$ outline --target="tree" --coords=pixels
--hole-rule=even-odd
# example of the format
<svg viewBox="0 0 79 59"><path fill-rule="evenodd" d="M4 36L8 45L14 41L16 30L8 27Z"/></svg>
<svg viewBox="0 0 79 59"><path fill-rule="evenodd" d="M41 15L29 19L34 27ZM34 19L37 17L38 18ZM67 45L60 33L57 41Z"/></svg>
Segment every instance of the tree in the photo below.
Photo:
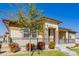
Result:
<svg viewBox="0 0 79 59"><path fill-rule="evenodd" d="M14 7L14 5L11 4L8 4L10 8L11 7L12 9L17 10L15 14L5 13L5 12L4 13L5 13L5 15L12 17L14 21L16 21L18 25L22 25L23 26L23 30L29 29L29 43L30 43L29 45L29 55L31 55L31 38L32 38L32 31L35 30L36 33L39 35L39 32L43 32L44 31L43 24L44 24L45 20L44 18L43 19L41 15L42 15L43 11L36 8L35 4L33 3L32 4L15 4L17 6L17 8ZM26 8L28 8L26 13ZM18 8L18 10L17 9ZM27 7L26 6L27 6ZM2 11L1 12L2 12ZM16 16L16 17L15 17Z"/></svg>
<svg viewBox="0 0 79 59"><path fill-rule="evenodd" d="M30 4L29 13L28 12L29 18L30 19L25 20L25 19L20 13L19 15L21 18L17 21L21 24L22 23L24 25L25 29L29 28L29 35L30 33L29 38L30 42L31 43L32 33L33 30L35 30L38 35L40 31L43 31L43 25L45 21L43 17L42 19L40 15L41 15L41 14L40 10L37 10L36 6L35 8L35 4ZM30 54L31 49L31 45L30 43L29 47L29 56ZM37 39L38 39L38 38L37 37Z"/></svg>

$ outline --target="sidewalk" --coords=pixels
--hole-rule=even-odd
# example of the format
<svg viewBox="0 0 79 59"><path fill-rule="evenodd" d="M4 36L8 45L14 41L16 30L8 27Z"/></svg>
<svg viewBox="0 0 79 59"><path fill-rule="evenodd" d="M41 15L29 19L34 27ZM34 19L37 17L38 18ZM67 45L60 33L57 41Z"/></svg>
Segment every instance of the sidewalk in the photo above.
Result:
<svg viewBox="0 0 79 59"><path fill-rule="evenodd" d="M68 56L77 56L79 55L75 52L70 50L71 49L65 48L67 47L63 45L59 45L57 48L61 50L61 51L66 53L70 55Z"/></svg>

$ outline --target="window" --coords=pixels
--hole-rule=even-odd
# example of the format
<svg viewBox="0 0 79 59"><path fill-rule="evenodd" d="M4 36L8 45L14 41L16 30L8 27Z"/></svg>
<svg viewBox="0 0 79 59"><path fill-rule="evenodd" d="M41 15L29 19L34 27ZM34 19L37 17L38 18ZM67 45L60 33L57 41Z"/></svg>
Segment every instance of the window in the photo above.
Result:
<svg viewBox="0 0 79 59"><path fill-rule="evenodd" d="M69 34L69 39L73 38L72 37L72 34L70 32Z"/></svg>
<svg viewBox="0 0 79 59"><path fill-rule="evenodd" d="M25 32L24 33L24 37L29 37L29 31ZM34 31L32 31L32 37L36 37L36 32Z"/></svg>
<svg viewBox="0 0 79 59"><path fill-rule="evenodd" d="M36 33L34 29L32 32L32 37L36 37Z"/></svg>
<svg viewBox="0 0 79 59"><path fill-rule="evenodd" d="M29 37L29 32L24 32L24 37Z"/></svg>

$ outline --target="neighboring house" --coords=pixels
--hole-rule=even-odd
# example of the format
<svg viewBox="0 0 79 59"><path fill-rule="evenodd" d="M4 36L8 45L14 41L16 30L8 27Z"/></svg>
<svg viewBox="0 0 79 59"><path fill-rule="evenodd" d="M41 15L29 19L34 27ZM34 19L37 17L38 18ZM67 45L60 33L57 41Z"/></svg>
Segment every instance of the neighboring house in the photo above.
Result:
<svg viewBox="0 0 79 59"><path fill-rule="evenodd" d="M46 22L44 24L44 30L45 28L44 32L45 36L44 34L45 38L49 38L47 39L49 43L50 39L51 40L55 41L56 45L59 44L68 43L66 44L71 43L75 43L76 36L76 32L70 29L63 28L59 27L59 24L62 23L62 22L58 20L53 19L46 17L42 17L46 19ZM28 32L26 33L24 33L23 28L21 25L17 25L15 21L3 19L3 21L7 28L9 33L10 33L10 35L12 38L23 38L27 36L28 36ZM34 32L32 36L35 37L36 35ZM38 36L43 37L41 35ZM62 24L62 25L63 25L64 24ZM17 39L17 40L18 40L19 39Z"/></svg>
<svg viewBox="0 0 79 59"><path fill-rule="evenodd" d="M3 40L3 36L0 36L0 44Z"/></svg>

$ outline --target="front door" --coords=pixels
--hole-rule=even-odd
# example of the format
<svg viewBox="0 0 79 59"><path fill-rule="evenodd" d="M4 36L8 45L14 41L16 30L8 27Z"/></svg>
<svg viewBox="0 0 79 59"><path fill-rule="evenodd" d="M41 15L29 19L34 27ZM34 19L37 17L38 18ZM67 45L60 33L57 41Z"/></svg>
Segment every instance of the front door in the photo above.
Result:
<svg viewBox="0 0 79 59"><path fill-rule="evenodd" d="M55 29L49 29L48 31L49 41L55 41Z"/></svg>

